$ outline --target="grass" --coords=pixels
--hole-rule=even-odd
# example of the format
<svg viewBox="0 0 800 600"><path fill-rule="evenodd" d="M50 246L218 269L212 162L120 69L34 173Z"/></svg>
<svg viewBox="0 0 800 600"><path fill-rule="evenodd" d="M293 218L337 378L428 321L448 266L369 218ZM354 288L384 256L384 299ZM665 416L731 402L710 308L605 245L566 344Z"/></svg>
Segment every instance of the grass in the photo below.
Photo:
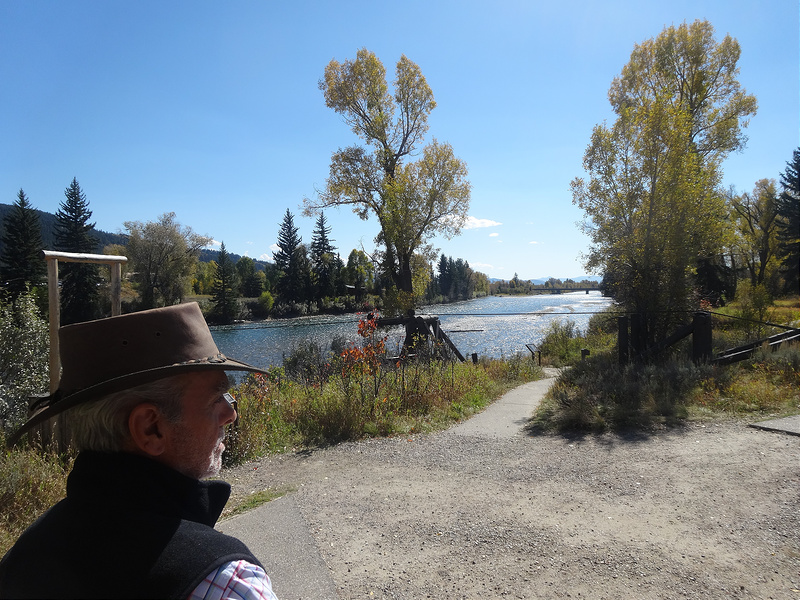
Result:
<svg viewBox="0 0 800 600"><path fill-rule="evenodd" d="M785 345L775 352L765 348L747 361L727 366L695 365L688 360L689 342L682 343L677 353L658 363L619 366L616 349L610 344L603 345L602 331L607 327L599 326L594 333L584 337L565 327L554 327L541 347L574 350L558 354L553 362L571 361L572 367L564 372L540 405L531 424L532 429L543 431L608 431L673 426L697 419L747 418L753 420L800 414L800 348L797 344ZM756 336L772 333L766 324L715 316L714 345L719 350L752 340ZM800 315L797 297L778 301L765 312L769 322L797 326ZM592 354L584 361L576 360L574 349L592 346ZM739 316L739 307L735 303L726 308L724 315Z"/></svg>
<svg viewBox="0 0 800 600"><path fill-rule="evenodd" d="M254 492L242 498L231 498L231 500L223 511L221 519L226 519L251 511L260 506L294 491L297 489L290 487L277 489L267 489Z"/></svg>
<svg viewBox="0 0 800 600"><path fill-rule="evenodd" d="M283 369L274 369L269 376L251 375L232 392L239 402L240 420L230 432L226 444L226 466L239 464L273 453L302 447L324 445L366 437L401 435L440 430L481 410L513 386L541 377L541 371L530 358L521 355L507 360L481 360L477 365L436 360L384 365L374 370L363 369L361 365L334 360L333 374L321 379L304 377L299 381L287 377Z"/></svg>
<svg viewBox="0 0 800 600"><path fill-rule="evenodd" d="M43 455L33 450L25 449L16 449L0 453L0 557L4 554L25 529L48 508L64 497L66 489L66 476L71 466L71 460L48 454ZM0 445L5 448L5 441L0 435Z"/></svg>

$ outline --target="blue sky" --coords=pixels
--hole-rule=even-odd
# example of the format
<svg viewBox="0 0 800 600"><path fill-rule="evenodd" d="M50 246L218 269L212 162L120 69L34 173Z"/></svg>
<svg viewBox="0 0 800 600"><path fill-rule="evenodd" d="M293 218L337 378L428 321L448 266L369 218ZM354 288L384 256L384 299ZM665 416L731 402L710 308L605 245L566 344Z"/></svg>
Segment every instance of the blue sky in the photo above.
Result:
<svg viewBox="0 0 800 600"><path fill-rule="evenodd" d="M748 147L725 162L725 185L749 192L760 178L777 178L798 145L800 131L798 9L797 1L609 1L561 2L408 0L402 3L229 1L70 1L4 0L0 5L0 202L11 204L22 187L36 208L55 213L73 176L85 191L98 228L116 233L127 220L150 221L172 210L180 223L225 243L230 252L269 260L285 210L292 210L304 242L310 241L315 219L302 217L300 203L325 185L331 153L358 141L336 113L326 107L317 84L328 61L352 59L362 46L378 54L391 78L401 53L419 65L436 97L428 137L451 143L456 154L468 164L472 186L471 221L474 225L452 240L436 240L441 251L495 278L577 277L585 273L580 257L589 244L576 225L583 215L572 205L569 182L583 173L581 160L594 125L612 117L606 91L628 60L634 44L658 35L665 26L708 18L720 39L728 33L741 43L740 82L758 98L759 110L748 128ZM377 225L344 209L326 211L332 238L345 260L352 248L373 249Z"/></svg>

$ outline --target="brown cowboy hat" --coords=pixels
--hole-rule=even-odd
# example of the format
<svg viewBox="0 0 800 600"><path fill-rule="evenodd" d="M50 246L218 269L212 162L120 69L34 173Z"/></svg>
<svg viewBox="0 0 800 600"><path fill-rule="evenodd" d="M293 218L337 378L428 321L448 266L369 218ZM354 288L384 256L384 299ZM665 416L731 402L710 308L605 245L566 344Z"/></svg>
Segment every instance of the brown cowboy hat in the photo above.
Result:
<svg viewBox="0 0 800 600"><path fill-rule="evenodd" d="M53 393L36 401L31 407L34 413L24 425L8 439L8 446L12 446L31 428L64 411L81 403L167 377L193 372L214 370L268 373L263 370L225 356L218 349L197 303L187 303L60 327L59 334L62 373L58 389Z"/></svg>

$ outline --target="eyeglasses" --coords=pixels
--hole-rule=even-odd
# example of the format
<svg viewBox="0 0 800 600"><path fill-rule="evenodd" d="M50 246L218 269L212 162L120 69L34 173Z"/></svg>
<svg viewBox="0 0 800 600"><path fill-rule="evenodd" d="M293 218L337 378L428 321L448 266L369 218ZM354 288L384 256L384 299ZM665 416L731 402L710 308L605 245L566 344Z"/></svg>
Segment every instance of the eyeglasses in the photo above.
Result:
<svg viewBox="0 0 800 600"><path fill-rule="evenodd" d="M229 393L223 393L223 397L228 403L237 413L237 420L238 418L238 403L236 399Z"/></svg>

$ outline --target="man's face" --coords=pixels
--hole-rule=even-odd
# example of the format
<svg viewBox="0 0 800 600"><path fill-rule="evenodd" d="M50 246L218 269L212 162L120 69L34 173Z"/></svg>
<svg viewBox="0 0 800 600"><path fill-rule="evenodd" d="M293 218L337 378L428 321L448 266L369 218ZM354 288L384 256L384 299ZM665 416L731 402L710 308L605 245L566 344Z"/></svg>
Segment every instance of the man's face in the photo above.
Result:
<svg viewBox="0 0 800 600"><path fill-rule="evenodd" d="M224 427L234 422L236 418L236 412L223 396L228 387L227 375L219 371L200 372L193 377L181 400L181 416L178 422L169 424L168 455L163 456L172 467L185 475L198 479L202 479L217 475L221 468L222 462Z"/></svg>

